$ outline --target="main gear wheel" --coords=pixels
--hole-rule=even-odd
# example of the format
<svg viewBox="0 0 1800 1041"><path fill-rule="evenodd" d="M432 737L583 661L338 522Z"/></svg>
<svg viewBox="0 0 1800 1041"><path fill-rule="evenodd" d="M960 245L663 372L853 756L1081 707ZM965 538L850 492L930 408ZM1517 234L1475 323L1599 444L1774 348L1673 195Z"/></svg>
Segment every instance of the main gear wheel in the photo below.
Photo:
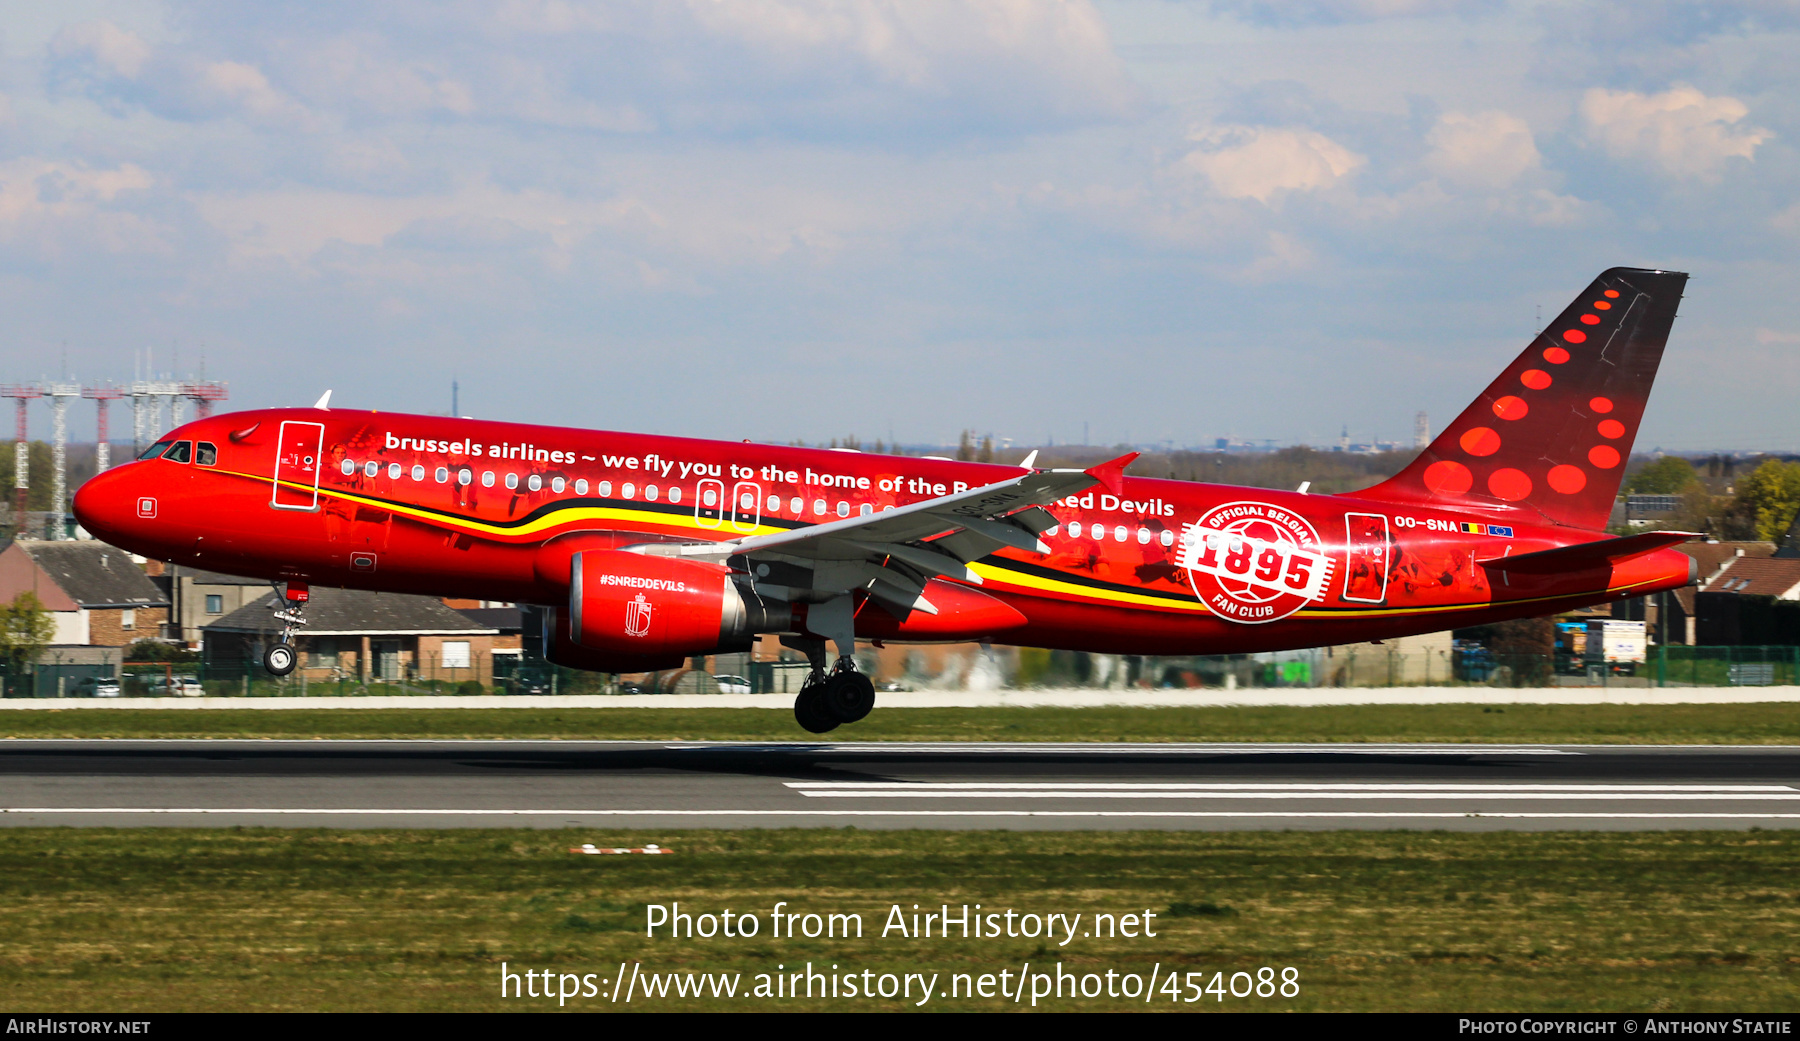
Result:
<svg viewBox="0 0 1800 1041"><path fill-rule="evenodd" d="M834 672L825 682L822 694L823 703L830 715L840 723L854 723L868 716L875 704L875 692L872 681L861 672L846 668Z"/></svg>
<svg viewBox="0 0 1800 1041"><path fill-rule="evenodd" d="M829 710L826 694L827 681L820 673L813 673L805 682L794 703L794 712L797 723L806 731L816 734L826 733L836 728L841 721Z"/></svg>

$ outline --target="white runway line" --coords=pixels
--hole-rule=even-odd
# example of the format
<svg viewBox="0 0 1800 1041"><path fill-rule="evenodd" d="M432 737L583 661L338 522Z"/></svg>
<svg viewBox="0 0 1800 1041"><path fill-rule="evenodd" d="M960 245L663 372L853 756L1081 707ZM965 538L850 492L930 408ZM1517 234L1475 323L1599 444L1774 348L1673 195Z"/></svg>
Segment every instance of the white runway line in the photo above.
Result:
<svg viewBox="0 0 1800 1041"><path fill-rule="evenodd" d="M855 792L804 791L800 794L813 798L914 799L1097 799L1156 800L1176 799L1199 800L1294 800L1304 798L1314 801L1380 800L1408 802L1415 801L1495 800L1502 801L1791 801L1800 800L1800 792L1778 795L1675 793L1521 793L1504 791L1421 793L1165 792L1106 792L1065 790L1018 792L981 791Z"/></svg>
<svg viewBox="0 0 1800 1041"><path fill-rule="evenodd" d="M1319 784L1299 783L1135 783L1027 782L787 782L785 786L808 798L901 799L1047 799L1210 800L1415 801L1483 800L1488 801L1800 801L1800 789L1784 785L1702 785L1534 784L1507 785L1376 783Z"/></svg>
<svg viewBox="0 0 1800 1041"><path fill-rule="evenodd" d="M597 809L575 810L502 809L273 808L17 807L0 809L3 814L40 815L98 814L140 815L435 816L687 817L839 817L920 818L1133 818L1180 819L1508 819L1701 820L1800 820L1800 813L1654 813L1494 811L1490 812L1344 811L1008 810L871 810Z"/></svg>
<svg viewBox="0 0 1800 1041"><path fill-rule="evenodd" d="M730 744L668 743L662 748L683 751L732 749L747 751L809 751L818 753L899 754L973 754L1038 755L1078 753L1090 755L1126 754L1131 755L1262 755L1298 753L1322 755L1396 755L1469 756L1480 755L1585 756L1587 751L1542 746L1265 744L1230 745L1079 743L1004 745L971 743L915 744L875 743L810 745L780 744Z"/></svg>
<svg viewBox="0 0 1800 1041"><path fill-rule="evenodd" d="M834 781L828 782L784 782L785 787L797 789L843 790L953 790L957 789L1004 790L1122 790L1287 791L1304 793L1338 791L1435 791L1678 792L1721 792L1800 793L1799 787L1775 784L1650 784L1522 783L1514 784L1335 782L1266 782L953 782Z"/></svg>

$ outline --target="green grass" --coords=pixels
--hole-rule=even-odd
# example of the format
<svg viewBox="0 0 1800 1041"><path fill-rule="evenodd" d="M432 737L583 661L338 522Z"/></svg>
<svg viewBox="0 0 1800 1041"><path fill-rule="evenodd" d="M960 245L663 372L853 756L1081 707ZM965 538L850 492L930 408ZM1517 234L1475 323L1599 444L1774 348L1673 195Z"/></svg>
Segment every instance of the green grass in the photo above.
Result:
<svg viewBox="0 0 1800 1041"><path fill-rule="evenodd" d="M1800 744L1800 711L1785 702L1712 705L1363 705L1318 707L878 709L868 720L830 733L829 740L886 741L985 741L1486 742L1673 744ZM315 710L127 710L85 709L0 712L0 738L502 738L781 741L809 739L785 709L343 709Z"/></svg>
<svg viewBox="0 0 1800 1041"><path fill-rule="evenodd" d="M1205 1000L1192 1008L1363 1010L1793 1010L1800 1006L1800 889L1794 879L1800 833L1136 833L772 831L621 832L8 829L0 831L0 991L12 1010L489 1010L555 1007L555 1002L499 998L499 966L613 977L620 962L642 962L642 972L772 972L776 963L890 972L993 973L1020 966L1085 973L1256 972L1261 966L1298 969L1296 998ZM944 902L1048 913L1157 911L1155 939L919 939L878 935L891 904L935 909ZM645 939L644 905L678 901L689 911L759 912L764 925L755 939ZM781 899L794 911L861 912L864 940L771 938L766 912ZM629 1008L899 1008L897 1001L641 999ZM566 850L581 841L673 847L667 857L577 857ZM1153 1004L1106 998L1054 1002L1050 1008L1170 1008L1161 995ZM933 1000L935 1009L1010 1007L1001 998ZM592 999L570 1007L616 1008Z"/></svg>

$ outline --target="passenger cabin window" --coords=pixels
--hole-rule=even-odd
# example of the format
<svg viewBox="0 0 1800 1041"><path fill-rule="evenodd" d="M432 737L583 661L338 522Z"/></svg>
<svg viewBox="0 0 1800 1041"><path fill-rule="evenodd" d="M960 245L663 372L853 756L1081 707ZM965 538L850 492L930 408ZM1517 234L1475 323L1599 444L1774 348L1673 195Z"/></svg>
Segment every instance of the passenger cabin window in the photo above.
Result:
<svg viewBox="0 0 1800 1041"><path fill-rule="evenodd" d="M528 490L534 492L541 490L543 482L541 476L533 473L528 479L527 484Z"/></svg>
<svg viewBox="0 0 1800 1041"><path fill-rule="evenodd" d="M390 463L387 469L387 475L389 479L396 480L402 476L402 465L397 463Z"/></svg>
<svg viewBox="0 0 1800 1041"><path fill-rule="evenodd" d="M517 474L510 473L505 476L505 486L510 490L517 490L519 482Z"/></svg>
<svg viewBox="0 0 1800 1041"><path fill-rule="evenodd" d="M138 458L140 460L151 460L160 457L169 447L171 442L163 441L165 442L158 442L146 448Z"/></svg>
<svg viewBox="0 0 1800 1041"><path fill-rule="evenodd" d="M588 494L589 485L586 479L577 479L574 486L576 494L584 496Z"/></svg>
<svg viewBox="0 0 1800 1041"><path fill-rule="evenodd" d="M216 464L218 455L217 447L213 443L201 441L196 444L195 462L199 465L211 466Z"/></svg>
<svg viewBox="0 0 1800 1041"><path fill-rule="evenodd" d="M379 473L380 465L377 461L369 461L364 466L364 473L366 477L374 478Z"/></svg>
<svg viewBox="0 0 1800 1041"><path fill-rule="evenodd" d="M671 487L668 491L668 498L671 503L679 503L682 498L682 490L678 487Z"/></svg>
<svg viewBox="0 0 1800 1041"><path fill-rule="evenodd" d="M447 468L443 467L439 467L435 469L434 477L435 481L440 484L448 482L449 472Z"/></svg>
<svg viewBox="0 0 1800 1041"><path fill-rule="evenodd" d="M559 494L565 491L566 483L564 477L553 477L551 483L552 491Z"/></svg>
<svg viewBox="0 0 1800 1041"><path fill-rule="evenodd" d="M357 467L354 461L346 458L342 461L340 469L343 475L350 476L354 474Z"/></svg>
<svg viewBox="0 0 1800 1041"><path fill-rule="evenodd" d="M415 464L411 470L411 479L416 482L422 482L425 478L425 468L421 465Z"/></svg>
<svg viewBox="0 0 1800 1041"><path fill-rule="evenodd" d="M164 455L165 460L181 463L187 463L191 461L192 443L187 441L174 442Z"/></svg>

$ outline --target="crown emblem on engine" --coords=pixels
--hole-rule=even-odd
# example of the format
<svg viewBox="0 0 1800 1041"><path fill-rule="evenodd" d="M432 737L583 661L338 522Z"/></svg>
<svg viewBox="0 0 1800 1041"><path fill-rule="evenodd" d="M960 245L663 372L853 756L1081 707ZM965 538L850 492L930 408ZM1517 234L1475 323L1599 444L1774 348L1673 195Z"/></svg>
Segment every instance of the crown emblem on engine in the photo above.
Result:
<svg viewBox="0 0 1800 1041"><path fill-rule="evenodd" d="M644 594L639 593L634 600L626 604L626 612L625 633L630 636L639 637L646 636L649 630L653 607Z"/></svg>

